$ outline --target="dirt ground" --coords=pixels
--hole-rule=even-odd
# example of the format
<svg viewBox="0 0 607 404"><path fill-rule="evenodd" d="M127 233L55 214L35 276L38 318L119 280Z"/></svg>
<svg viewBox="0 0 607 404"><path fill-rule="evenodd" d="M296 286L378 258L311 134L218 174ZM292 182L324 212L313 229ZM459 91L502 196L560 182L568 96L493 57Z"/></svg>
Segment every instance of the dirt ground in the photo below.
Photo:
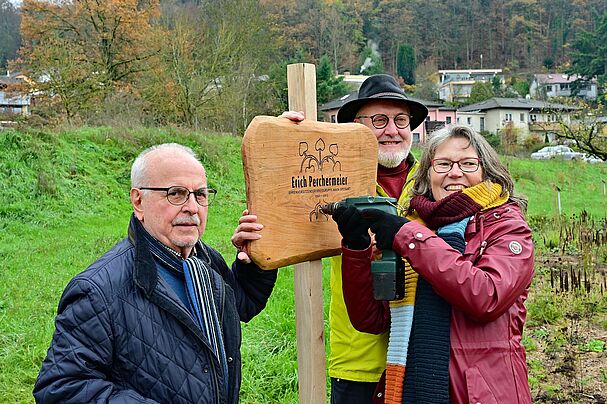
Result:
<svg viewBox="0 0 607 404"><path fill-rule="evenodd" d="M566 314L564 319L556 325L545 325L533 326L533 321L526 326L525 333L530 340L532 348L527 348L527 360L529 368L531 390L534 403L578 403L607 404L607 314L604 307L596 312L591 318L582 318L570 307L559 307ZM536 277L540 267L546 264L546 257L538 257L536 261ZM534 283L536 288L550 287L549 278ZM590 343L604 343L597 353L588 347ZM534 291L532 287L528 303L532 301ZM601 296L607 292L601 289Z"/></svg>
<svg viewBox="0 0 607 404"><path fill-rule="evenodd" d="M530 375L536 377L540 375L540 381L537 386L532 386L533 403L584 403L603 404L607 403L607 352L584 352L575 347L567 347L559 352L550 352L546 345L539 344L538 349L527 353L528 362L537 360L543 365L543 369L539 370L530 369ZM585 330L582 338L587 341L592 340L598 340L607 341L607 335L603 329L594 328L589 330Z"/></svg>

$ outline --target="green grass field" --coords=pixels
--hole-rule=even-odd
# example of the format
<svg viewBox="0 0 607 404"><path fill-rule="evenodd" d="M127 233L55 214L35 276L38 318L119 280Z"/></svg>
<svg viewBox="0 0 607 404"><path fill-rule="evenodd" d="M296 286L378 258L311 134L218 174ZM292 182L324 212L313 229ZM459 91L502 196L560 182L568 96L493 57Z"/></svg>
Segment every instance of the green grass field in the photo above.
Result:
<svg viewBox="0 0 607 404"><path fill-rule="evenodd" d="M198 134L166 129L119 131L103 128L83 128L59 133L6 131L0 133L0 264L3 279L0 285L0 403L33 403L31 391L54 329L54 316L61 293L68 281L124 236L130 213L128 194L130 164L139 151L152 144L176 141L190 146L202 156L210 184L220 191L210 211L205 241L219 250L230 264L235 257L229 238L246 203L240 153L240 137L211 134ZM243 379L241 403L297 403L297 391L295 318L292 268L280 269L278 282L266 310L243 327ZM537 161L509 159L507 163L516 179L518 190L529 198L529 216L552 217L557 211L555 184L561 188L563 214L578 214L584 209L597 217L606 217L607 198L603 193L603 180L607 179L607 165L591 165L579 162ZM329 301L327 264L323 272L325 312Z"/></svg>

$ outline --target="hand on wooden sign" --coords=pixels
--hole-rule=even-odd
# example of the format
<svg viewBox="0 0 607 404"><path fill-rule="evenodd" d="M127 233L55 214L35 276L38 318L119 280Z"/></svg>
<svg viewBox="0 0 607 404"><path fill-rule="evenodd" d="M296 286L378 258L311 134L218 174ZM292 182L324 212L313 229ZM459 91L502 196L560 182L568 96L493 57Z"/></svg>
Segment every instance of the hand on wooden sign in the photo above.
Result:
<svg viewBox="0 0 607 404"><path fill-rule="evenodd" d="M305 118L303 111L285 111L278 117L285 118L286 118L292 121L297 122L303 121Z"/></svg>
<svg viewBox="0 0 607 404"><path fill-rule="evenodd" d="M263 229L263 225L257 222L257 216L249 214L248 209L245 209L239 220L239 224L235 230L231 240L232 244L238 249L237 259L245 263L250 263L251 259L249 255L249 245L251 241L258 240L262 237L258 232Z"/></svg>

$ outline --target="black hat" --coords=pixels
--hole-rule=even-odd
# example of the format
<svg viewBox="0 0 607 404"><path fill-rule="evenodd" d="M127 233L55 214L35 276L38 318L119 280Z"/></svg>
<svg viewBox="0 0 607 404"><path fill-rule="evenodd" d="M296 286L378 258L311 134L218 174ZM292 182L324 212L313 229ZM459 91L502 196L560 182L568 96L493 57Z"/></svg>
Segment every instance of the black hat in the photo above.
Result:
<svg viewBox="0 0 607 404"><path fill-rule="evenodd" d="M349 122L353 122L359 109L368 101L382 99L401 101L408 106L411 117L410 122L410 127L412 130L418 127L425 119L428 114L428 109L422 104L416 101L410 100L393 77L385 74L379 74L368 77L362 84L357 98L346 103L340 108L337 114L337 121L340 123Z"/></svg>

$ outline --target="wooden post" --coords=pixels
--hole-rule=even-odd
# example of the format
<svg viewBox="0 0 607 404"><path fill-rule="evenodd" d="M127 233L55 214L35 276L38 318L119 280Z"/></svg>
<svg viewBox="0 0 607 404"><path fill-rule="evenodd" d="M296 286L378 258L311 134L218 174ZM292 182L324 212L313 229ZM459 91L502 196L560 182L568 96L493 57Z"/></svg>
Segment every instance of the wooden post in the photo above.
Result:
<svg viewBox="0 0 607 404"><path fill-rule="evenodd" d="M560 187L559 187L555 185L555 188L557 192L557 199L558 211L560 217L562 213L561 202L561 191Z"/></svg>
<svg viewBox="0 0 607 404"><path fill-rule="evenodd" d="M295 302L296 306L296 325L298 360L299 404L311 404L326 403L326 368L324 338L324 314L322 296L322 260L316 260L295 264L294 277ZM315 65L301 63L287 65L288 93L289 110L304 111L305 119L316 121L317 111L316 98Z"/></svg>

